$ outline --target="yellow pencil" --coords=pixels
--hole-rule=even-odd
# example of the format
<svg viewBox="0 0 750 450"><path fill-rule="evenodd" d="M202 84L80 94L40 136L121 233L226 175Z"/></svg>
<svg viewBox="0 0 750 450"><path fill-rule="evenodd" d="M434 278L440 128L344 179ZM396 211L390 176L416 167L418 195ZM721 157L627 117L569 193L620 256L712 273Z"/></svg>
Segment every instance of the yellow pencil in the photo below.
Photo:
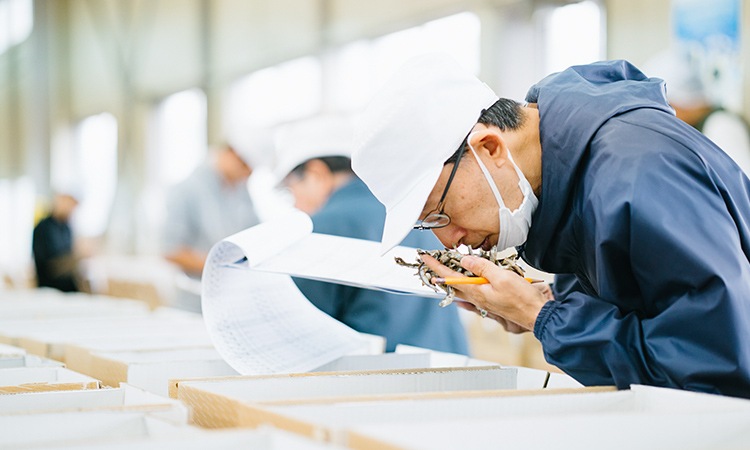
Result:
<svg viewBox="0 0 750 450"><path fill-rule="evenodd" d="M461 284L488 284L489 282L486 278L482 277L468 276L462 277L435 277L430 280L434 284L458 285ZM544 280L532 279L534 278L523 277L527 282L532 283L542 282Z"/></svg>

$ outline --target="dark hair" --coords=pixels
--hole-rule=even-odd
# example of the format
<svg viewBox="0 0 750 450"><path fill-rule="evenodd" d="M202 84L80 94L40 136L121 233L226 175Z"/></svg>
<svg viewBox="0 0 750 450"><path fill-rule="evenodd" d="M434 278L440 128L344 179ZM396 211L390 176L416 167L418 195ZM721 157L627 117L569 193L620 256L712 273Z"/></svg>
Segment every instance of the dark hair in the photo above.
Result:
<svg viewBox="0 0 750 450"><path fill-rule="evenodd" d="M477 122L489 126L497 126L501 131L515 130L521 127L524 117L521 112L521 104L513 100L504 98L500 98L492 105L488 108L481 111L480 116ZM455 163L462 148L466 147L468 134L456 151L443 164Z"/></svg>
<svg viewBox="0 0 750 450"><path fill-rule="evenodd" d="M322 157L317 157L300 164L293 169L289 174L294 174L297 176L303 176L305 165L312 160L319 160L328 166L332 173L345 172L353 172L351 166L351 160L349 157L341 156L326 156Z"/></svg>

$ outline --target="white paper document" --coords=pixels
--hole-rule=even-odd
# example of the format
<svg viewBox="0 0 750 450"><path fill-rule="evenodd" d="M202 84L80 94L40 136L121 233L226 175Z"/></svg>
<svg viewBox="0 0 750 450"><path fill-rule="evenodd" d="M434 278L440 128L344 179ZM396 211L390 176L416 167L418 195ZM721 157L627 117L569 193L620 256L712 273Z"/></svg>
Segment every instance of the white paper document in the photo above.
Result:
<svg viewBox="0 0 750 450"><path fill-rule="evenodd" d="M378 256L380 243L313 233L311 219L301 211L293 212L235 234L216 244L211 250L203 273L202 310L209 333L215 346L227 363L240 373L250 375L309 371L347 354L365 352L369 342L355 331L325 314L309 302L297 288L290 275L356 286L436 297L443 297L421 284L413 269L397 266L393 259L397 254L408 261L416 259L415 249L400 247L382 257Z"/></svg>
<svg viewBox="0 0 750 450"><path fill-rule="evenodd" d="M439 298L446 297L444 292L437 293L422 283L416 275L416 270L396 264L394 258L398 256L408 262L417 262L417 253L415 248L399 246L380 257L380 242L313 233L310 218L300 211L294 211L279 219L245 230L226 239L241 247L251 249L253 257L237 259L232 265L260 271L278 273L299 277L397 293Z"/></svg>

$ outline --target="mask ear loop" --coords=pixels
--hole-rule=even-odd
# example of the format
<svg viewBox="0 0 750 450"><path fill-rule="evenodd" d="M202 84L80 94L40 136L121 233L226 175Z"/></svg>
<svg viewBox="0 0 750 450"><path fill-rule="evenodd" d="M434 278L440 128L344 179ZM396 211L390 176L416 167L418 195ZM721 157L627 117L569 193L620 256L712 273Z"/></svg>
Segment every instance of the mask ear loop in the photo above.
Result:
<svg viewBox="0 0 750 450"><path fill-rule="evenodd" d="M504 201L503 201L498 189L491 176L488 170L484 164L481 160L471 144L471 137L477 132L472 132L467 139L467 144L472 152L480 168L488 182L493 193L500 207L505 207Z"/></svg>

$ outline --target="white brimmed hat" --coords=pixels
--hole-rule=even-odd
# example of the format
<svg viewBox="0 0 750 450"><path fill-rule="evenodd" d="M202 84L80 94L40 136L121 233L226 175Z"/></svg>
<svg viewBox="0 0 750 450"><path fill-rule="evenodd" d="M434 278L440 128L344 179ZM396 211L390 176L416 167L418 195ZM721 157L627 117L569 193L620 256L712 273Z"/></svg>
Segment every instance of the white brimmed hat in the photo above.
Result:
<svg viewBox="0 0 750 450"><path fill-rule="evenodd" d="M430 54L411 60L393 76L365 109L355 133L355 148L352 158L352 168L387 209L381 249L383 254L400 243L413 227L448 158L454 153L476 123L482 110L499 100L492 90L448 55Z"/></svg>
<svg viewBox="0 0 750 450"><path fill-rule="evenodd" d="M330 156L338 156L351 157L353 142L353 123L347 116L329 115L324 115L284 125L278 129L275 137L276 155L277 164L274 170L274 174L280 183L287 175L299 165L312 159Z"/></svg>

